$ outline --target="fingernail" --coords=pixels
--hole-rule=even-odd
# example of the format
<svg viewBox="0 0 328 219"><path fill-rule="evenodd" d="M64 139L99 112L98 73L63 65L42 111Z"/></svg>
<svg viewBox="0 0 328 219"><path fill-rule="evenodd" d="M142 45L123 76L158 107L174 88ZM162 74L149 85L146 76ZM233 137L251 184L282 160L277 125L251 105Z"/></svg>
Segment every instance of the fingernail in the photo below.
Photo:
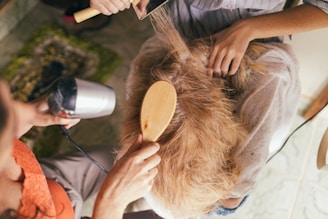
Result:
<svg viewBox="0 0 328 219"><path fill-rule="evenodd" d="M208 68L207 70L207 74L206 72L207 76L212 77L213 75L213 69L212 68Z"/></svg>

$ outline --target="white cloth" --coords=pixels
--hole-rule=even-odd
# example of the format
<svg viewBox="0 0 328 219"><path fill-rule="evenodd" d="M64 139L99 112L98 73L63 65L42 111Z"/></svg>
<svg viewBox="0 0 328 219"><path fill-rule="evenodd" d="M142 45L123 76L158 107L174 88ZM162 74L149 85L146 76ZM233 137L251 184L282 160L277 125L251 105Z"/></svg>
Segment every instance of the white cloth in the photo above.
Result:
<svg viewBox="0 0 328 219"><path fill-rule="evenodd" d="M268 158L280 147L290 131L291 126L297 110L300 97L300 85L298 73L298 65L294 53L289 45L281 43L265 43L268 50L257 59L257 62L265 66L268 71L267 75L256 74L246 90L239 98L236 107L237 112L250 124L249 134L245 142L238 146L235 155L237 161L243 169L238 182L232 194L232 197L241 197L247 194L256 182L256 178L258 174L264 167Z"/></svg>

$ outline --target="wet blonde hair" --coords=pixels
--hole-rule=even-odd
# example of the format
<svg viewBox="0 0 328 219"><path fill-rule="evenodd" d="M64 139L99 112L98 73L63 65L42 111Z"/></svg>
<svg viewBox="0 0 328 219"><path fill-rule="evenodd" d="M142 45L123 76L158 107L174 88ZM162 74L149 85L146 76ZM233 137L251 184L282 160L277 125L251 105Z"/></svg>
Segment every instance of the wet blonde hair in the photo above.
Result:
<svg viewBox="0 0 328 219"><path fill-rule="evenodd" d="M157 10L151 18L161 45L150 52L140 53L134 62L135 72L129 88L131 91L125 107L125 115L121 139L123 147L120 153L123 154L128 149L123 146L132 145L140 131L139 115L142 101L145 94L150 85L159 80L169 81L176 89L178 98L175 114L170 124L158 141L161 147L158 153L161 157L161 162L158 167L159 172L155 179L151 194L152 198L163 208L170 212L176 218L197 216L212 211L217 204L218 200L229 198L230 193L238 179L240 168L233 158L233 151L243 140L247 134L246 126L240 120L238 115L234 114L234 100L226 97L228 93L233 94L240 93L247 85L251 73L256 69L262 73L262 68L253 63L254 56L258 56L261 46L255 45L247 51L253 55L244 57L238 74L228 79L206 77L207 68L206 67L211 47L211 39L196 40L191 42L186 42L179 34L172 23L165 10Z"/></svg>

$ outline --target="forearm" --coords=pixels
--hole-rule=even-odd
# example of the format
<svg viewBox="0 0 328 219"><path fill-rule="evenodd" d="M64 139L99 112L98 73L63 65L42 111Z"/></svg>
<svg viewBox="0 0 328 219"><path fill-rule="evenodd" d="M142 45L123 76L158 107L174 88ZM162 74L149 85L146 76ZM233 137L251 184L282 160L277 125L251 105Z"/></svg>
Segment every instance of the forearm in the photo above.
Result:
<svg viewBox="0 0 328 219"><path fill-rule="evenodd" d="M326 27L328 27L328 15L320 9L316 7L309 4L305 4L283 11L264 15L251 17L240 21L236 25L248 32L248 36L250 41L255 39L264 38L294 34L309 31Z"/></svg>
<svg viewBox="0 0 328 219"><path fill-rule="evenodd" d="M107 177L105 181L101 187L96 199L93 211L92 219L104 219L108 218L115 219L122 219L123 214L126 206L128 205L124 203L123 203L118 192L116 191L118 183L117 181L113 181L113 178L109 177Z"/></svg>

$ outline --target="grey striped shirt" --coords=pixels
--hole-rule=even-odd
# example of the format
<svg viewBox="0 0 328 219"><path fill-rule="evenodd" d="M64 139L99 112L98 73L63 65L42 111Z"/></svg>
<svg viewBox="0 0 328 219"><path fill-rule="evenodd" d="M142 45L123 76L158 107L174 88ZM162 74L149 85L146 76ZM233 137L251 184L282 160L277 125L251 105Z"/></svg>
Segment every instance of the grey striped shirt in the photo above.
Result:
<svg viewBox="0 0 328 219"><path fill-rule="evenodd" d="M171 17L177 27L183 36L187 38L194 38L205 37L217 32L229 26L238 20L248 17L271 13L282 10L285 3L285 0L225 0L171 0L169 3ZM312 4L320 8L328 14L328 0L318 1L320 0L304 0L304 2Z"/></svg>

